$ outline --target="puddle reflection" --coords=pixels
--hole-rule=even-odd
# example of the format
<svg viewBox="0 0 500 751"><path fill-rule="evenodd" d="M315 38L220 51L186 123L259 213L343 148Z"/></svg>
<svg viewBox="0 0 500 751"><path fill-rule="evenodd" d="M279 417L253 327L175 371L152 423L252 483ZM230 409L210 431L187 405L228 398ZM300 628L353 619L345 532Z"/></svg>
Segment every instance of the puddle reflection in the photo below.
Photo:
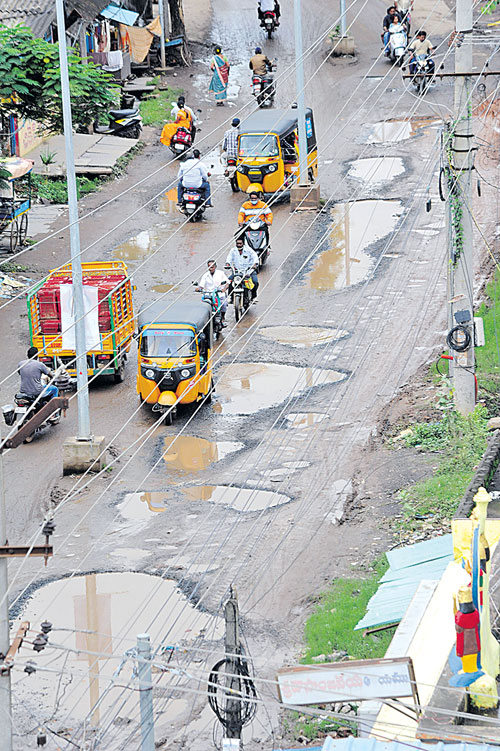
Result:
<svg viewBox="0 0 500 751"><path fill-rule="evenodd" d="M178 436L169 436L164 439L164 451L163 458L168 467L182 473L197 472L204 470L212 464L221 460L231 453L238 451L244 447L244 443L227 441L216 442L191 436L182 435Z"/></svg>
<svg viewBox="0 0 500 751"><path fill-rule="evenodd" d="M200 500L207 501L229 507L237 511L244 512L252 512L264 510L288 503L291 499L287 496L283 494L271 491L225 486L210 486L194 486L182 489L182 492L192 500Z"/></svg>
<svg viewBox="0 0 500 751"><path fill-rule="evenodd" d="M399 157L386 157L365 158L352 161L349 169L348 176L362 181L371 185L375 185L385 181L389 181L403 174L405 171L403 160Z"/></svg>
<svg viewBox="0 0 500 751"><path fill-rule="evenodd" d="M145 230L118 246L113 251L113 256L118 259L128 261L139 260L155 251L165 242L166 238L165 233L159 228L155 229Z"/></svg>

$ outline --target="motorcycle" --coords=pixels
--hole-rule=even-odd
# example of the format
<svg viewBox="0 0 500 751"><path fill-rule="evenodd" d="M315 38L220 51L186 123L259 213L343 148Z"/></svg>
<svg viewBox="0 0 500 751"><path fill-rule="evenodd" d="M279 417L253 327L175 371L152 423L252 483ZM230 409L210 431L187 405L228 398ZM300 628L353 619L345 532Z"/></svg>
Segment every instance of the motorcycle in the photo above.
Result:
<svg viewBox="0 0 500 751"><path fill-rule="evenodd" d="M270 250L270 246L268 234L268 229L266 223L260 219L249 222L245 227L243 234L244 239L247 245L257 253L259 260L259 270L263 267L267 260Z"/></svg>
<svg viewBox="0 0 500 751"><path fill-rule="evenodd" d="M262 18L261 25L267 34L267 39L272 39L272 36L275 31L277 27L277 21L275 13L272 11L265 11Z"/></svg>
<svg viewBox="0 0 500 751"><path fill-rule="evenodd" d="M183 188L183 196L180 211L188 217L189 221L194 223L202 220L206 207L206 202L201 191L196 188Z"/></svg>
<svg viewBox="0 0 500 751"><path fill-rule="evenodd" d="M275 69L274 65L272 69L262 76L253 74L252 79L253 94L256 98L260 108L269 107L273 105L276 92L276 88L272 73Z"/></svg>
<svg viewBox="0 0 500 751"><path fill-rule="evenodd" d="M180 156L185 154L191 148L194 139L191 131L186 128L180 127L171 139L170 148L172 152L175 156Z"/></svg>
<svg viewBox="0 0 500 751"><path fill-rule="evenodd" d="M401 22L396 24L392 24L389 29L390 36L389 37L389 58L392 63L396 62L400 67L402 64L404 59L404 55L407 45L407 36L405 28Z"/></svg>
<svg viewBox="0 0 500 751"><path fill-rule="evenodd" d="M429 86L433 75L433 68L431 58L427 55L420 55L412 60L412 64L415 65L415 72L413 73L412 82L419 95L423 95Z"/></svg>
<svg viewBox="0 0 500 751"><path fill-rule="evenodd" d="M218 340L223 330L222 319L222 312L221 289L218 288L211 292L203 290L201 291L202 297L202 301L209 303L212 309L212 323L215 340ZM196 281L192 283L196 285Z"/></svg>
<svg viewBox="0 0 500 751"><path fill-rule="evenodd" d="M232 157L227 157L226 162L226 166L224 174L229 180L231 187L233 192L239 192L237 177L237 159Z"/></svg>
<svg viewBox="0 0 500 751"><path fill-rule="evenodd" d="M2 412L4 420L7 426L11 427L19 421L18 426L18 430L26 423L50 401L50 397L45 397L31 396L20 392L15 394L14 400L15 404L7 404L2 407ZM57 409L46 420L37 427L31 435L25 438L24 443L31 443L36 435L42 432L47 428L51 427L59 423L61 418L61 410ZM63 371L58 374L54 380L54 384L58 387L60 393L68 391L72 388L72 379ZM48 378L42 377L42 381L48 382Z"/></svg>
<svg viewBox="0 0 500 751"><path fill-rule="evenodd" d="M242 316L246 313L252 302L252 291L254 286L251 277L251 269L247 269L244 273L232 268L233 273L232 288L233 286L232 297L232 302L234 307L235 321L238 322Z"/></svg>
<svg viewBox="0 0 500 751"><path fill-rule="evenodd" d="M140 138L143 120L138 107L133 107L128 109L110 110L108 114L109 121L108 125L100 125L95 121L93 128L95 134L112 135L127 138L132 138L136 139Z"/></svg>

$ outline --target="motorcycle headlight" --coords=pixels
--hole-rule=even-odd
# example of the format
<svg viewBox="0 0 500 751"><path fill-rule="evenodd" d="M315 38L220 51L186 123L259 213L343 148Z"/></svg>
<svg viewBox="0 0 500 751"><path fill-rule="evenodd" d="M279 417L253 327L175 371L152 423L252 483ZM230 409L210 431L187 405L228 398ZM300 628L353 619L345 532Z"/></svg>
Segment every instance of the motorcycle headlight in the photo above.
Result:
<svg viewBox="0 0 500 751"><path fill-rule="evenodd" d="M145 370L145 374L146 378L151 379L153 379L155 375L155 374L154 370L150 369Z"/></svg>
<svg viewBox="0 0 500 751"><path fill-rule="evenodd" d="M188 378L191 374L190 370L188 369L182 369L180 372L181 377L186 378Z"/></svg>

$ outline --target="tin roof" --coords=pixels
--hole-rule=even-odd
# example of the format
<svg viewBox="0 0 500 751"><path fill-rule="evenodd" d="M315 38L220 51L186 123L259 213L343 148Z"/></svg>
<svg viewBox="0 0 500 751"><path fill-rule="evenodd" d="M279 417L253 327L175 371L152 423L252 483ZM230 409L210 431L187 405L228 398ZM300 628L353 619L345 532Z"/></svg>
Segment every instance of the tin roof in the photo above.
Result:
<svg viewBox="0 0 500 751"><path fill-rule="evenodd" d="M10 27L18 25L24 25L30 27L35 36L43 38L56 18L55 0L0 0L0 23ZM65 9L68 20L74 14L86 22L92 21L107 4L106 0L65 0Z"/></svg>

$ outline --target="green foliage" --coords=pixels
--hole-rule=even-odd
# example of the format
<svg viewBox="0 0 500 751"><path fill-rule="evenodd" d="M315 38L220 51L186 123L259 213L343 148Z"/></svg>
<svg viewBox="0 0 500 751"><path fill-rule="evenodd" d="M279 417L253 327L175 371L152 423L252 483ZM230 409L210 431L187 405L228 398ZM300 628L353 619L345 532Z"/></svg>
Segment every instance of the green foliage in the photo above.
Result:
<svg viewBox="0 0 500 751"><path fill-rule="evenodd" d="M487 1L481 8L481 14L490 14L495 10L498 5L500 1L500 0L487 0Z"/></svg>
<svg viewBox="0 0 500 751"><path fill-rule="evenodd" d="M475 349L475 353L477 365L477 374L481 397L485 400L494 415L498 415L498 396L500 388L500 273L497 269L492 280L486 287L487 303L482 305L476 314L483 318L486 345Z"/></svg>
<svg viewBox="0 0 500 751"><path fill-rule="evenodd" d="M403 502L403 518L399 525L404 529L416 529L422 520L429 517L440 523L451 519L466 489L472 478L476 467L484 452L487 443L488 431L487 427L488 413L486 407L478 405L473 413L463 416L454 410L445 408L440 421L412 426L410 435L405 437L405 441L408 446L416 447L423 451L440 452L441 456L434 475L400 492L400 497Z"/></svg>
<svg viewBox="0 0 500 751"><path fill-rule="evenodd" d="M327 657L334 651L346 651L350 658L360 659L381 657L385 654L394 633L394 629L389 629L363 638L361 631L354 631L354 627L364 614L369 600L377 589L379 580L388 568L385 558L375 564L370 575L364 578L341 578L334 581L330 589L321 595L318 606L305 624L305 636L307 648L302 663L311 663L313 657L323 654Z"/></svg>
<svg viewBox="0 0 500 751"><path fill-rule="evenodd" d="M33 197L48 200L50 203L63 204L67 203L67 182L65 178L51 178L46 176L34 174L32 177L32 185ZM77 190L78 198L95 191L102 185L102 180L99 178L90 179L80 175L77 179Z"/></svg>
<svg viewBox="0 0 500 751"><path fill-rule="evenodd" d="M35 37L30 29L21 25L11 28L0 25L0 115L14 114L21 119L29 118L39 123L42 128L49 132L59 132L63 131L62 104L58 45ZM101 111L109 107L116 99L116 87L111 87L112 77L90 61L83 65L77 50L69 49L68 60L73 122L74 128L85 130L98 116Z"/></svg>
<svg viewBox="0 0 500 751"><path fill-rule="evenodd" d="M180 88L169 88L162 90L158 90L152 98L144 99L140 102L140 109L144 125L153 126L162 126L166 121L170 120L170 116L172 104L184 90Z"/></svg>
<svg viewBox="0 0 500 751"><path fill-rule="evenodd" d="M303 715L295 711L287 711L282 720L283 732L295 740L301 737L311 741L323 736L342 729L347 729L351 731L349 734L357 736L357 722L347 720L344 722L340 722L334 719L328 719L320 717L315 717Z"/></svg>
<svg viewBox="0 0 500 751"><path fill-rule="evenodd" d="M4 168L0 167L0 190L5 190L9 188L9 183L8 181L11 176L10 172Z"/></svg>

